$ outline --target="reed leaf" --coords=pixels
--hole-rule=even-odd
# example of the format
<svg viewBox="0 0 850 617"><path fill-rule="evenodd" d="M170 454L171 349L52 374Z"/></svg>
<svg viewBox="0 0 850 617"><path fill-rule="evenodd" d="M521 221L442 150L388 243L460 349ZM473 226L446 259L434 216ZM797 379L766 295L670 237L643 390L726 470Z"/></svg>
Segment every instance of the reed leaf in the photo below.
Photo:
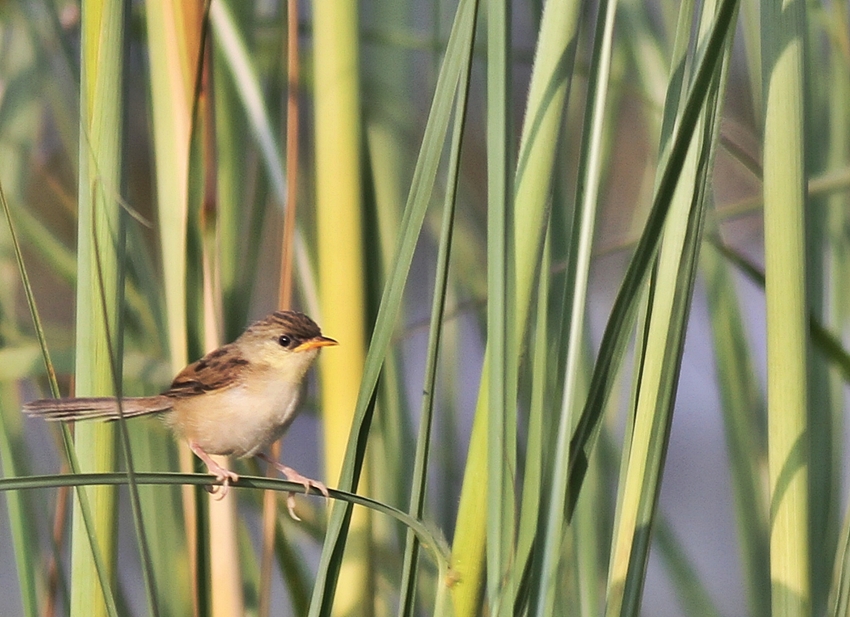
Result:
<svg viewBox="0 0 850 617"><path fill-rule="evenodd" d="M720 6L702 55L696 65L693 81L685 101L680 120L672 134L670 151L662 160L659 174L660 178L648 219L619 291L606 326L590 385L588 397L571 440L569 486L570 496L567 502L567 513L570 517L588 464L589 452L598 436L599 422L626 343L626 335L635 316L639 290L647 276L655 257L663 225L671 205L672 196L682 170L682 165L699 118L708 88L722 57L721 50L726 43L737 5L734 0L724 0Z"/></svg>
<svg viewBox="0 0 850 617"><path fill-rule="evenodd" d="M437 362L440 351L447 292L449 268L454 225L457 188L460 172L461 151L467 111L470 80L469 76L470 66L459 75L459 93L456 101L455 122L452 132L449 166L448 189L444 200L442 222L436 268L436 276L429 328L429 337L422 403L413 470L413 485L411 490L409 512L411 516L420 521L424 516L428 463L430 457L437 373ZM401 597L399 601L399 615L407 617L414 615L416 576L420 546L418 538L409 529L407 534L401 584Z"/></svg>
<svg viewBox="0 0 850 617"><path fill-rule="evenodd" d="M563 389L550 487L548 505L539 535L541 545L542 563L534 596L536 600L536 616L551 614L555 609L556 590L562 552L560 546L564 537L563 514L567 497L568 453L569 438L574 426L575 418L572 412L581 398L578 390L581 380L583 359L582 355L585 336L585 316L589 277L591 249L596 219L602 169L602 141L605 118L613 38L614 19L617 3L613 1L600 4L591 66L585 115L586 132L583 136L579 158L577 206L567 260L565 283L568 313L565 317L566 352Z"/></svg>
<svg viewBox="0 0 850 617"><path fill-rule="evenodd" d="M542 22L535 65L532 76L513 183L515 193L511 197L511 204L523 204L512 217L513 238L501 241L513 243L516 263L508 271L513 281L510 285L513 307L509 331L516 341L524 341L528 313L546 228L546 206L552 184L552 165L555 159L557 137L570 80L577 24L578 2L547 2ZM482 378L464 474L464 482L455 530L456 560L454 565L463 583L453 588L454 608L458 617L478 613L478 591L483 579L480 565L484 558L486 519L489 510L485 505L491 499L482 480L487 474L487 451L495 458L506 453L488 443L489 432L491 360L494 356L488 345L482 370ZM515 393L516 385L512 384L505 394ZM501 260L494 247L491 255ZM503 610L510 610L511 602Z"/></svg>

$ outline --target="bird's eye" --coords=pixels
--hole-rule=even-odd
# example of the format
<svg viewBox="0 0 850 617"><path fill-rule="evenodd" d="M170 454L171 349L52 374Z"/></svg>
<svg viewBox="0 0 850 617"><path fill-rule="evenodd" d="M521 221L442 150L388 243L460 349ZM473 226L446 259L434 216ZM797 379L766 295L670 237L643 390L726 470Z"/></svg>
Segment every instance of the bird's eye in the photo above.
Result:
<svg viewBox="0 0 850 617"><path fill-rule="evenodd" d="M281 346L285 348L289 347L292 341L290 337L287 335L281 335L278 340L278 342Z"/></svg>

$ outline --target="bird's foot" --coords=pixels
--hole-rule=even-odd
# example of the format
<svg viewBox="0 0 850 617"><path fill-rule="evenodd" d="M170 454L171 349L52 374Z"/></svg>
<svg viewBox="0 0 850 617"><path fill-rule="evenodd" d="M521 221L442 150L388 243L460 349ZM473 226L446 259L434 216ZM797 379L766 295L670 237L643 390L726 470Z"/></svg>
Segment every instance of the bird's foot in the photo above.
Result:
<svg viewBox="0 0 850 617"><path fill-rule="evenodd" d="M220 484L205 485L204 489L214 497L218 501L222 500L228 493L231 482L236 482L240 479L236 473L219 466L217 471L210 467L209 470L211 474L215 475L216 479Z"/></svg>
<svg viewBox="0 0 850 617"><path fill-rule="evenodd" d="M310 489L314 488L326 498L331 497L325 484L319 481L308 478L302 475L295 470L272 459L261 453L258 456L273 466L285 476L288 481L300 483L305 487L305 494L309 494ZM289 492L287 498L287 506L290 516L295 520L299 521L301 520L295 513L295 492Z"/></svg>
<svg viewBox="0 0 850 617"><path fill-rule="evenodd" d="M231 482L237 482L239 478L238 474L221 466L206 453L201 447L194 443L189 443L190 449L207 465L209 473L215 476L216 480L221 485L207 485L204 487L206 491L213 495L216 500L221 500L227 495Z"/></svg>

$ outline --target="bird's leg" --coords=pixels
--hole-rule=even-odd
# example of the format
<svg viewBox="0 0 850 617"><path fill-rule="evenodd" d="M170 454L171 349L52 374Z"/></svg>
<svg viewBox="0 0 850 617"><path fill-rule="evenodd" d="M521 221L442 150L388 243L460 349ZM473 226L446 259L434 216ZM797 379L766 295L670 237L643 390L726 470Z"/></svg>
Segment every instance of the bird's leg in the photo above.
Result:
<svg viewBox="0 0 850 617"><path fill-rule="evenodd" d="M262 452L255 455L273 466L283 474L287 480L302 484L305 488L305 494L309 493L311 487L316 489L327 498L331 497L325 484L319 481L308 478L302 475L293 469L280 463L270 458ZM294 492L289 492L287 498L287 506L290 516L295 520L301 520L295 513L294 509L295 505Z"/></svg>
<svg viewBox="0 0 850 617"><path fill-rule="evenodd" d="M212 494L217 494L215 499L223 499L226 495L229 489L230 481L237 482L239 477L236 473L223 467L216 462L197 444L193 442L189 442L189 447L207 466L210 473L215 476L217 481L222 482L220 493L217 486L210 486L205 488Z"/></svg>

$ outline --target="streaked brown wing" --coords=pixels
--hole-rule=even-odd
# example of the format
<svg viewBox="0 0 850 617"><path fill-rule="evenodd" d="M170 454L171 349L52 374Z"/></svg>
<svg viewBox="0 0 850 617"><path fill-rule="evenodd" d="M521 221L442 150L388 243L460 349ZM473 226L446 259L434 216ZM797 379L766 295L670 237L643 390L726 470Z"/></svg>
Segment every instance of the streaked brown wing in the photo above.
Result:
<svg viewBox="0 0 850 617"><path fill-rule="evenodd" d="M175 378L170 387L164 394L171 397L179 398L196 395L229 387L235 384L238 378L240 367L248 364L236 346L231 343L215 350L183 369Z"/></svg>

